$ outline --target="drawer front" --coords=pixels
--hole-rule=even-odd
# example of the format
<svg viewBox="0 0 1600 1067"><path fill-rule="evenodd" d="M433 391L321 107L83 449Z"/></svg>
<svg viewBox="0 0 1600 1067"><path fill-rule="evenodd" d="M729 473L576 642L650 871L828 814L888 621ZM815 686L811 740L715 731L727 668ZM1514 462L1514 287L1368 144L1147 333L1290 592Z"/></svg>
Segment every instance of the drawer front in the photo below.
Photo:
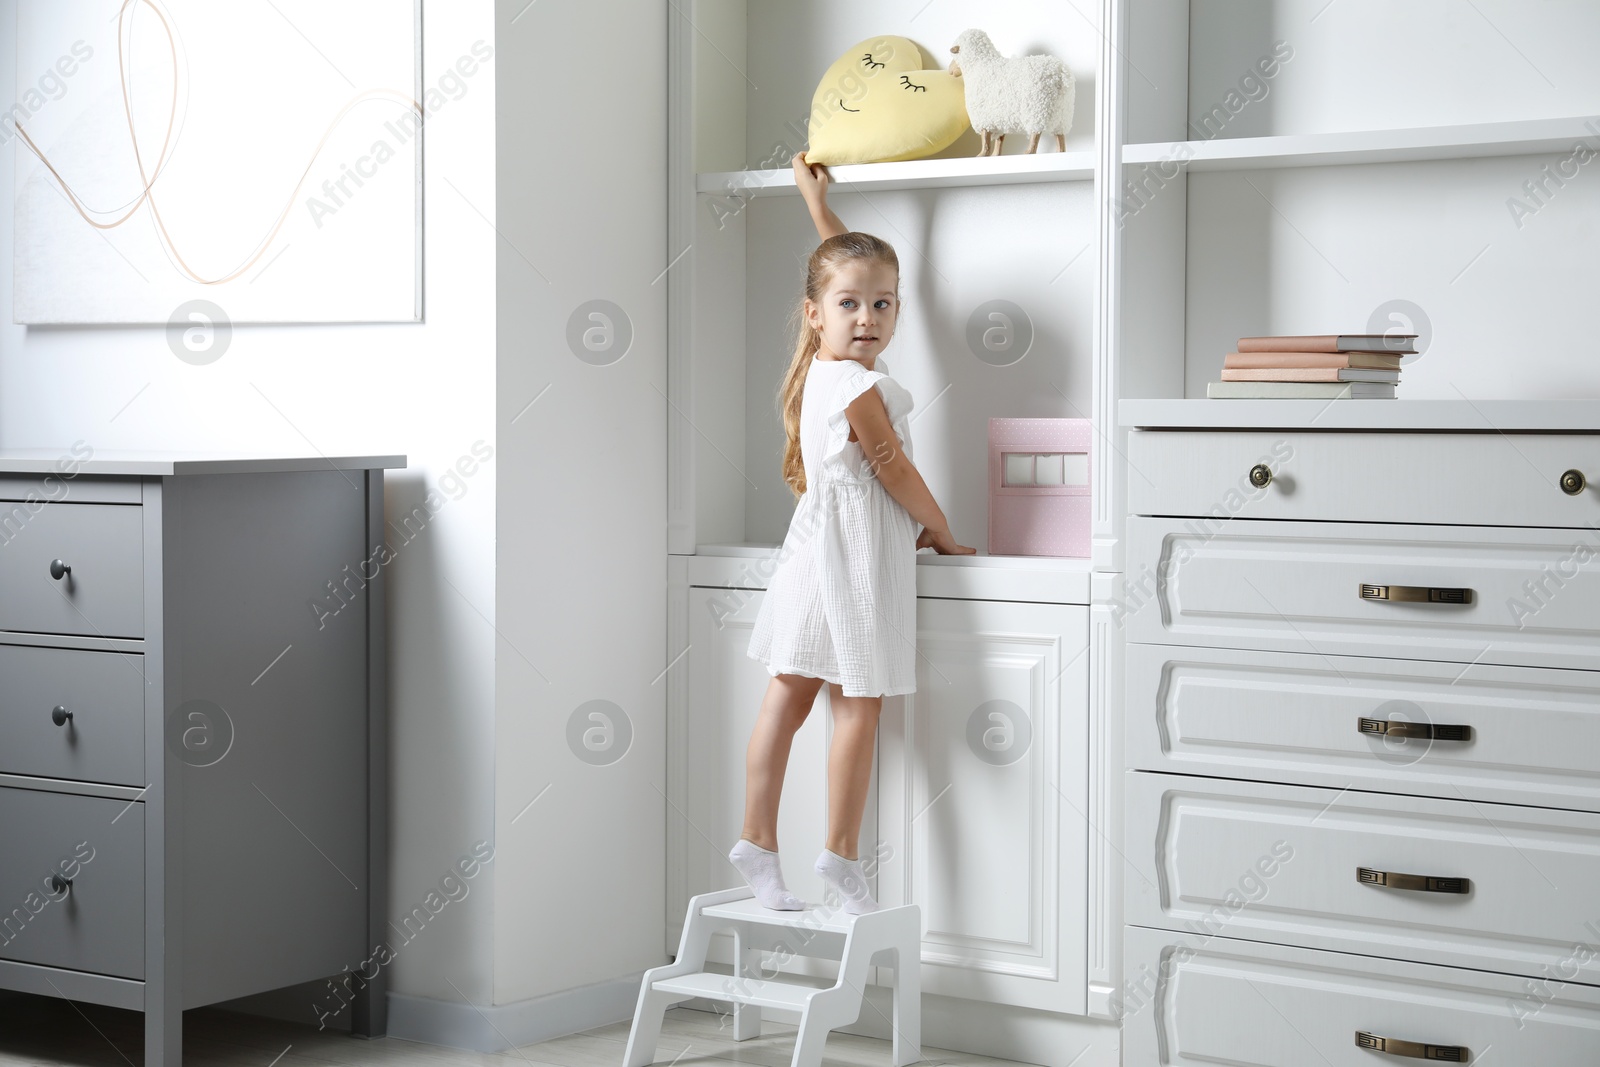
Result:
<svg viewBox="0 0 1600 1067"><path fill-rule="evenodd" d="M1129 520L1130 593L1151 589L1148 599L1127 601L1125 623L1129 640L1143 642L1538 666L1600 669L1600 531L1284 522L1241 520L1204 525L1193 520L1136 518ZM1415 603L1403 598L1431 592L1440 599ZM1379 591L1389 599L1367 599L1368 591Z"/></svg>
<svg viewBox="0 0 1600 1067"><path fill-rule="evenodd" d="M0 630L131 638L143 637L143 555L142 508L136 506L62 503L46 505L19 527L6 529L6 540L0 547ZM58 580L52 576L51 563L58 559L72 569Z"/></svg>
<svg viewBox="0 0 1600 1067"><path fill-rule="evenodd" d="M144 695L143 656L37 647L0 645L0 772L23 775L144 786ZM64 723L57 725L52 712L63 708Z"/></svg>
<svg viewBox="0 0 1600 1067"><path fill-rule="evenodd" d="M1141 1067L1289 1067L1377 1067L1428 1062L1457 1062L1497 1067L1593 1067L1600 1059L1600 989L1558 980L1535 984L1511 976L1239 941L1128 928L1125 941L1128 984L1123 1017L1124 1063ZM1357 1034L1435 1046L1443 1053L1421 1061L1394 1047L1386 1054L1357 1044Z"/></svg>
<svg viewBox="0 0 1600 1067"><path fill-rule="evenodd" d="M1127 740L1129 765L1147 770L1537 805L1600 812L1600 675L1595 672L1155 645L1129 644L1126 649Z"/></svg>
<svg viewBox="0 0 1600 1067"><path fill-rule="evenodd" d="M1600 435L1476 434L1231 431L1134 431L1128 438L1130 512L1145 515L1455 524L1600 527ZM1591 485L1572 495L1562 489L1562 475L1577 469ZM1251 470L1259 464L1269 468L1272 478L1264 487L1252 483Z"/></svg>
<svg viewBox="0 0 1600 1067"><path fill-rule="evenodd" d="M138 979L144 978L144 807L142 803L0 787L0 905L7 909L0 917L0 959ZM71 886L51 887L51 874L71 879Z"/></svg>
<svg viewBox="0 0 1600 1067"><path fill-rule="evenodd" d="M1600 982L1600 952L1571 962L1573 945L1596 937L1585 924L1597 922L1595 886L1600 886L1600 816L1577 812L1362 792L1129 772L1127 800L1127 921L1132 924L1371 954L1428 963L1484 968L1537 977L1564 964L1581 981ZM1401 874L1443 880L1427 888L1404 888ZM1381 872L1387 887L1359 877L1362 871Z"/></svg>

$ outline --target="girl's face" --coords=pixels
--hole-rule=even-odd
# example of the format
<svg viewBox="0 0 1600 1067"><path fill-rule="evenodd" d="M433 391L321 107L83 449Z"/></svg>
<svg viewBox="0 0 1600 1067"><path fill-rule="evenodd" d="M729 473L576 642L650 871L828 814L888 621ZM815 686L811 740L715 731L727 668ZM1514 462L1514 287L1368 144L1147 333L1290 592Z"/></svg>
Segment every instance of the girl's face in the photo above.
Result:
<svg viewBox="0 0 1600 1067"><path fill-rule="evenodd" d="M819 359L854 359L872 370L877 356L888 344L893 334L899 308L895 292L898 276L894 268L875 260L854 260L839 267L828 282L820 305L808 299L804 302L807 320L820 334Z"/></svg>

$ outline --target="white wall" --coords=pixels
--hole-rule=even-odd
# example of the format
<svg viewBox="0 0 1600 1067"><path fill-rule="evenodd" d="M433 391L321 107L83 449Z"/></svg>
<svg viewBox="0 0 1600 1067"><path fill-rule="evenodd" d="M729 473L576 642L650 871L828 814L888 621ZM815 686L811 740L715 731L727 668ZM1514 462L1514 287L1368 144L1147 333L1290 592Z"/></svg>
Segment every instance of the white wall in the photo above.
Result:
<svg viewBox="0 0 1600 1067"><path fill-rule="evenodd" d="M0 448L57 447L82 439L95 449L220 449L309 454L404 453L410 466L387 476L389 519L407 515L444 481L433 516L411 541L389 533L398 557L389 567L392 826L390 878L393 915L420 903L448 867L478 840L493 841L495 586L493 569L498 452L468 477L450 473L479 440L495 449L495 235L491 225L495 200L495 65L491 59L428 119L426 142L426 323L416 326L236 326L230 349L216 362L198 367L174 357L162 327L28 328L11 324L12 212L0 209ZM493 877L478 877L468 893L397 950L388 978L397 993L486 1004L490 999ZM491 0L452 0L426 5L424 86L431 87L479 40L493 46L495 30ZM16 0L0 0L0 92L9 106L15 92ZM302 986L270 1000L310 1022L313 991ZM205 149L204 131L189 126L173 167ZM317 39L317 26L300 27L337 65L341 41ZM14 168L0 164L0 205L12 203ZM272 270L293 269L293 249ZM167 210L169 228L190 215ZM90 61L116 64L111 48Z"/></svg>
<svg viewBox="0 0 1600 1067"><path fill-rule="evenodd" d="M666 249L666 5L650 0L579 4L504 0L498 5L499 183L499 482L496 830L495 1004L509 1007L496 1022L518 1041L631 1016L641 970L665 961L665 693L672 650L666 649L665 494L666 389L664 343L666 269L679 250ZM605 366L579 359L567 338L568 319L585 303L599 298L617 304L632 324L631 348ZM574 711L593 700L609 701L617 728L593 764L576 756L566 732ZM552 1001L525 1002L585 986L588 990Z"/></svg>

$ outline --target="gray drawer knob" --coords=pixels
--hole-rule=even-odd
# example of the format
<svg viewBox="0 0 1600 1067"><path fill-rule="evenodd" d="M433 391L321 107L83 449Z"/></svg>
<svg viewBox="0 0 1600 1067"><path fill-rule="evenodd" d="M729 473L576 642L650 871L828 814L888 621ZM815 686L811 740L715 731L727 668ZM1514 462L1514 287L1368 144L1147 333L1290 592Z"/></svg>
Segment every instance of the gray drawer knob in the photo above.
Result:
<svg viewBox="0 0 1600 1067"><path fill-rule="evenodd" d="M1471 892L1471 880L1464 877L1439 877L1408 874L1358 867L1356 874L1358 883L1380 887L1420 892L1464 894Z"/></svg>
<svg viewBox="0 0 1600 1067"><path fill-rule="evenodd" d="M71 566L64 563L64 561L58 558L52 561L50 565L50 572L53 579L60 580L71 573Z"/></svg>
<svg viewBox="0 0 1600 1067"><path fill-rule="evenodd" d="M1560 479L1560 486L1567 495L1577 495L1583 492L1586 487L1586 478L1582 471L1571 469L1563 473Z"/></svg>
<svg viewBox="0 0 1600 1067"><path fill-rule="evenodd" d="M69 721L73 719L73 713L64 706L58 705L52 709L51 715L53 723L58 726L63 726Z"/></svg>
<svg viewBox="0 0 1600 1067"><path fill-rule="evenodd" d="M72 884L72 879L66 878L57 873L52 873L51 878L51 889L57 893L64 893L70 890Z"/></svg>
<svg viewBox="0 0 1600 1067"><path fill-rule="evenodd" d="M1358 1030L1355 1034L1355 1042L1358 1047L1391 1055L1437 1062L1449 1062L1468 1063L1470 1054L1467 1047L1456 1045L1437 1045L1384 1037Z"/></svg>
<svg viewBox="0 0 1600 1067"><path fill-rule="evenodd" d="M1273 476L1271 469L1266 464L1257 464L1250 469L1248 477L1251 484L1257 488L1265 488L1271 483Z"/></svg>

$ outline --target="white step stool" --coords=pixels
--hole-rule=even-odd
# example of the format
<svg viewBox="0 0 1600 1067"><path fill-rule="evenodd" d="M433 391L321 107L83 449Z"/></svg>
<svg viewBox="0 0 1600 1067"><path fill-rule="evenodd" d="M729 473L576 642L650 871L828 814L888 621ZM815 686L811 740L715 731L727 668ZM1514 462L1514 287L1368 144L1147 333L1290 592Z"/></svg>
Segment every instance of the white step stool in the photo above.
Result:
<svg viewBox="0 0 1600 1067"><path fill-rule="evenodd" d="M736 1042L759 1036L762 1009L769 1009L783 1021L799 1022L792 1067L820 1067L825 1040L829 1031L857 1020L863 1007L868 968L880 954L892 954L894 972L892 1066L906 1067L920 1060L920 909L915 903L855 916L842 910L809 903L804 911L779 911L760 907L748 885L691 898L675 962L645 971L623 1067L646 1067L654 1061L665 1009L695 996L732 1003ZM834 986L822 988L790 982L752 978L747 953L764 950L840 960L838 978ZM711 934L729 928L734 935L734 975L704 971Z"/></svg>

